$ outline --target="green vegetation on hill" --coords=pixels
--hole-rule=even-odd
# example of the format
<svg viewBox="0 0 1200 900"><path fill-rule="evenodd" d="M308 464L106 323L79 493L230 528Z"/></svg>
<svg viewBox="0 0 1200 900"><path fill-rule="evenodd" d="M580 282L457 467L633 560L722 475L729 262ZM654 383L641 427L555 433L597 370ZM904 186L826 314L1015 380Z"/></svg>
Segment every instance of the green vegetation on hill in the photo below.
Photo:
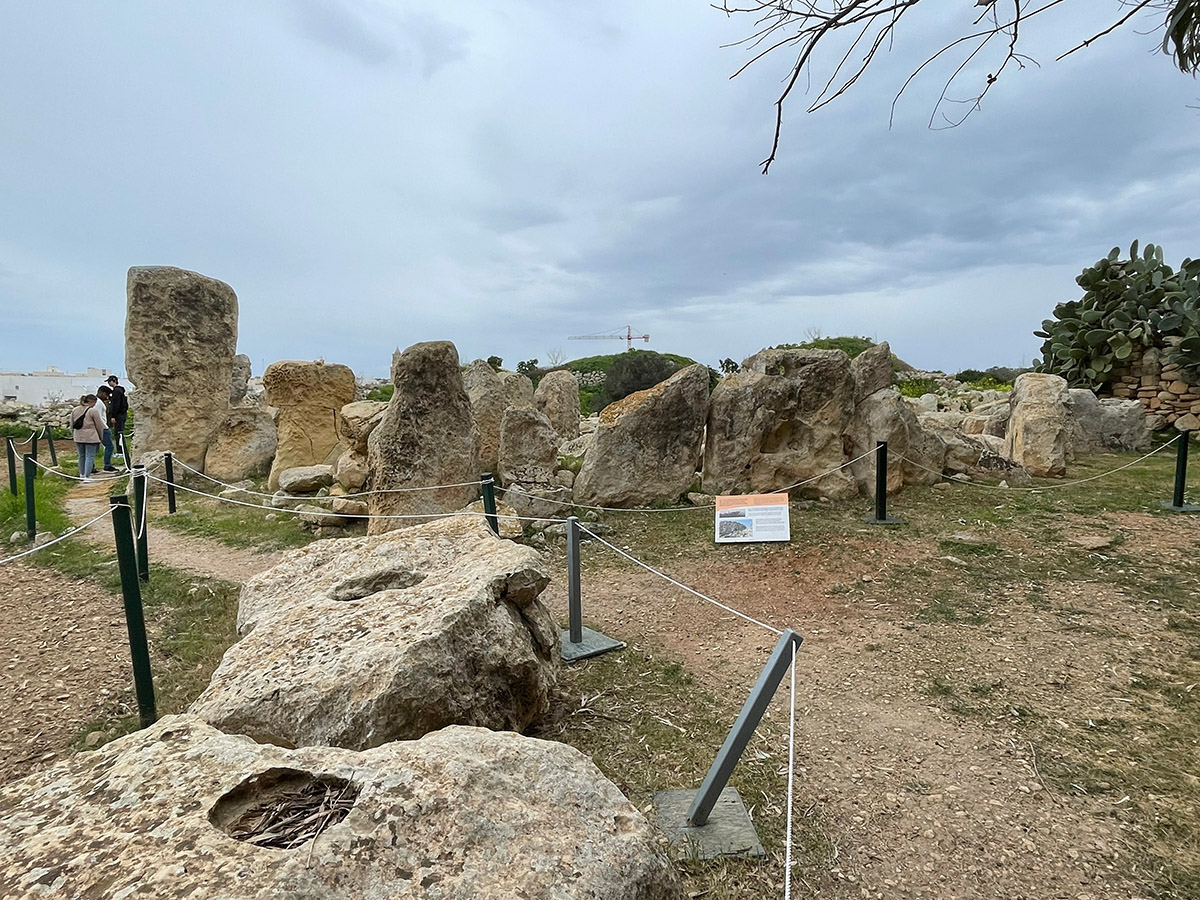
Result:
<svg viewBox="0 0 1200 900"><path fill-rule="evenodd" d="M803 349L826 350L840 350L844 352L852 359L868 349L875 346L877 342L862 336L842 336L822 337L818 336L799 343L787 343L776 345L773 349ZM893 373L902 373L914 370L914 367L902 360L893 353L890 356Z"/></svg>

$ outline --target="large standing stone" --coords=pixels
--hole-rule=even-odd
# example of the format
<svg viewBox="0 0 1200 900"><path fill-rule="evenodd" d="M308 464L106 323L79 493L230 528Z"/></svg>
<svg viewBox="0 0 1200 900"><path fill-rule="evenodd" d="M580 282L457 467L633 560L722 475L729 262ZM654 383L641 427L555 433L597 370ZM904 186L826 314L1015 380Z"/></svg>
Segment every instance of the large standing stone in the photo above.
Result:
<svg viewBox="0 0 1200 900"><path fill-rule="evenodd" d="M585 755L564 744L455 726L415 741L394 743L362 752L326 747L283 749L224 734L189 716L168 716L149 728L0 788L0 894L8 898L112 898L306 900L365 897L374 900L557 900L563 898L618 900L679 900L680 888L649 824ZM311 835L271 845L268 833L290 816L313 824ZM328 796L341 799L340 811L326 816L320 802Z"/></svg>
<svg viewBox="0 0 1200 900"><path fill-rule="evenodd" d="M861 353L851 361L851 372L854 378L855 386L854 403L858 404L867 397L893 385L893 371L889 344L885 341L871 347Z"/></svg>
<svg viewBox="0 0 1200 900"><path fill-rule="evenodd" d="M368 438L369 486L373 492L368 501L372 515L441 515L460 509L476 498L480 473L478 458L478 433L473 423L469 399L464 388L456 349L451 342L424 342L394 354L391 376L396 388L380 423ZM371 519L368 533L376 534L412 523L412 519ZM460 484L465 486L413 491L407 489Z"/></svg>
<svg viewBox="0 0 1200 900"><path fill-rule="evenodd" d="M876 479L876 454L872 452L879 441L887 441L889 458L887 481L887 493L899 491L904 484L933 484L941 480L945 456L945 445L939 438L922 429L913 410L893 387L884 387L858 401L848 433L852 443L852 458L857 458L850 468L862 492L873 493Z"/></svg>
<svg viewBox="0 0 1200 900"><path fill-rule="evenodd" d="M539 383L534 395L534 405L547 416L555 430L563 440L568 440L579 435L580 403L579 384L572 372L565 370L555 370L544 376Z"/></svg>
<svg viewBox="0 0 1200 900"><path fill-rule="evenodd" d="M269 472L277 449L277 430L271 415L261 407L241 407L231 409L207 450L204 465L205 473L216 480L228 483L264 475Z"/></svg>
<svg viewBox="0 0 1200 900"><path fill-rule="evenodd" d="M534 405L534 390L531 380L526 376L519 373L502 370L496 374L503 385L506 399L506 408L516 408Z"/></svg>
<svg viewBox="0 0 1200 900"><path fill-rule="evenodd" d="M237 354L234 358L231 376L230 393L230 404L235 405L240 403L245 399L248 389L248 385L251 374L251 361L249 356L245 354Z"/></svg>
<svg viewBox="0 0 1200 900"><path fill-rule="evenodd" d="M1059 376L1039 373L1024 373L1017 378L1010 399L1012 411L1007 427L1006 442L1006 455L1036 477L1059 477L1066 473L1068 437L1070 425L1067 382Z"/></svg>
<svg viewBox="0 0 1200 900"><path fill-rule="evenodd" d="M1149 448L1151 441L1151 432L1144 408L1138 400L1125 400L1110 398L1099 399L1089 389L1070 389L1068 393L1069 429L1069 453L1099 452L1105 450L1139 450Z"/></svg>
<svg viewBox="0 0 1200 900"><path fill-rule="evenodd" d="M202 469L209 444L229 409L230 382L237 339L238 311L237 296L229 285L215 279L173 267L133 267L127 273L126 370L136 389L130 392L129 401L136 424L131 449L136 459L149 450L168 451L185 464Z"/></svg>
<svg viewBox="0 0 1200 900"><path fill-rule="evenodd" d="M269 365L263 377L267 404L278 409L277 423L279 442L275 459L270 472L269 485L272 490L278 486L279 473L286 468L324 464L333 465L342 451L337 434L337 418L342 407L354 401L355 381L353 371L345 365L303 361L278 361Z"/></svg>
<svg viewBox="0 0 1200 900"><path fill-rule="evenodd" d="M480 439L479 459L481 467L486 471L499 472L499 466L502 424L506 410L513 406L531 406L532 385L525 376L514 373L497 373L485 360L474 360L463 372L463 383L470 401L472 414ZM521 403L523 386L529 386L530 402ZM501 375L512 375L514 378L502 378Z"/></svg>
<svg viewBox="0 0 1200 900"><path fill-rule="evenodd" d="M650 389L634 393L606 407L600 414L599 426L574 484L574 496L577 502L592 505L619 507L643 506L654 501L677 501L693 484L700 456L708 407L708 369L698 363L681 370Z"/></svg>
<svg viewBox="0 0 1200 900"><path fill-rule="evenodd" d="M379 424L387 407L387 402L365 401L358 401L347 404L339 411L337 419L337 431L340 441L348 448L364 455L367 451L367 442L371 431Z"/></svg>
<svg viewBox="0 0 1200 900"><path fill-rule="evenodd" d="M513 485L546 487L552 484L558 467L559 437L546 415L531 407L509 409L504 413L500 436L499 453L499 475L504 485Z"/></svg>
<svg viewBox="0 0 1200 900"><path fill-rule="evenodd" d="M360 749L399 739L413 739L449 724L469 724L501 730L521 730L546 713L556 677L559 632L537 597L549 581L536 550L495 537L481 517L458 516L378 536L318 542L287 554L278 565L246 582L239 601L238 624L241 640L230 648L191 711L223 730L286 746L331 745Z"/></svg>
<svg viewBox="0 0 1200 900"><path fill-rule="evenodd" d="M779 350L767 349L744 361L741 371L723 379L713 393L710 404L704 462L704 491L713 494L775 491L809 479L817 479L802 488L806 495L845 499L857 495L857 482L851 473L841 467L847 460L843 438L854 411L854 384L847 355L839 350Z"/></svg>

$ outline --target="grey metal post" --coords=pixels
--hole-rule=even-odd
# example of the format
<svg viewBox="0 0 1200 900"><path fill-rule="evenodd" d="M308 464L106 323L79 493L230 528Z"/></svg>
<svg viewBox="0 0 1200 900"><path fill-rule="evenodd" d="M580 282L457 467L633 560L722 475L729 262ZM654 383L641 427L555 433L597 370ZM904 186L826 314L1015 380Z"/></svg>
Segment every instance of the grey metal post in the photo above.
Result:
<svg viewBox="0 0 1200 900"><path fill-rule="evenodd" d="M493 533L498 535L498 522L494 488L494 477L492 473L484 473L481 477L481 487L483 504L486 520Z"/></svg>
<svg viewBox="0 0 1200 900"><path fill-rule="evenodd" d="M9 478L9 483L10 491L13 496L18 496L18 481L15 449L12 438L6 435L5 439Z"/></svg>
<svg viewBox="0 0 1200 900"><path fill-rule="evenodd" d="M134 528L136 552L136 566L139 578L147 583L149 579L148 560L148 517L146 489L147 483L144 465L135 465L133 469L132 483L134 496L134 507L135 515Z"/></svg>
<svg viewBox="0 0 1200 900"><path fill-rule="evenodd" d="M142 728L155 723L157 716L153 682L139 582L138 566L134 544L127 496L110 497L114 532L134 678L135 691Z"/></svg>
<svg viewBox="0 0 1200 900"><path fill-rule="evenodd" d="M792 662L793 647L798 648L803 638L791 629L786 629L782 634L731 730L698 791L687 814L687 824L691 826L703 826L707 821L712 808L731 775L789 666Z"/></svg>
<svg viewBox="0 0 1200 900"><path fill-rule="evenodd" d="M571 515L566 522L568 587L569 639L571 643L578 644L582 642L583 636L580 573L579 532L579 519Z"/></svg>

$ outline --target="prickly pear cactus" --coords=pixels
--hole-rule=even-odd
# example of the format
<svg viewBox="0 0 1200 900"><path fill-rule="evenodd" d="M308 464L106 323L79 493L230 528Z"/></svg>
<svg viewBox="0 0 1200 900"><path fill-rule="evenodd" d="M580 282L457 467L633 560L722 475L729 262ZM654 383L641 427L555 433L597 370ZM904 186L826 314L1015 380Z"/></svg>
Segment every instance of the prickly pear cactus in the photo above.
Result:
<svg viewBox="0 0 1200 900"><path fill-rule="evenodd" d="M1137 240L1133 241L1127 259L1120 259L1120 248L1114 248L1108 256L1082 272L1075 281L1085 292L1081 299L1059 304L1035 335L1044 339L1041 362L1035 367L1040 371L1063 376L1071 386L1095 389L1110 381L1115 370L1150 346L1166 347L1166 338L1181 338L1168 353L1168 359L1182 366L1192 383L1200 383L1200 260L1185 259L1177 272L1163 262L1162 246L1147 244L1139 257Z"/></svg>

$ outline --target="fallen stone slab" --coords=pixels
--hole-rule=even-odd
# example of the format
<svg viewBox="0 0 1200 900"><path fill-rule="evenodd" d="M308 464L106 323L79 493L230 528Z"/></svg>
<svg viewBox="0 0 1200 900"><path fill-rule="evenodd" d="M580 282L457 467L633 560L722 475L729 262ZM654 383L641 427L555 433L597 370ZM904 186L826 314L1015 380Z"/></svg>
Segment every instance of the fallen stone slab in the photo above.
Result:
<svg viewBox="0 0 1200 900"><path fill-rule="evenodd" d="M330 900L334 898L469 900L592 898L611 900L676 900L682 893L645 819L584 755L566 745L473 728L451 727L416 741L392 743L364 752L325 747L286 750L222 733L191 716L169 716L149 728L0 788L0 895L9 898L117 898L133 896L198 900Z"/></svg>
<svg viewBox="0 0 1200 900"><path fill-rule="evenodd" d="M286 554L278 565L248 580L241 593L238 617L239 642L230 648L191 712L223 730L284 746L329 745L360 749L399 739L414 739L452 723L520 731L545 714L557 675L559 630L538 597L549 581L538 551L493 536L481 516L456 516L378 536L320 541Z"/></svg>

